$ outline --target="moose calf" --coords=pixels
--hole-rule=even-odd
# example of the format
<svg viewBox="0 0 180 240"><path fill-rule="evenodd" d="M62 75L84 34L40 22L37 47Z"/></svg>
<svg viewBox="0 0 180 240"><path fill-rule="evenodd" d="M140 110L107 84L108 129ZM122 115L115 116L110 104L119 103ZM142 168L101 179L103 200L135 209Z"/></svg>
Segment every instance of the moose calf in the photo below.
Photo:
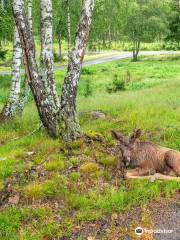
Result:
<svg viewBox="0 0 180 240"><path fill-rule="evenodd" d="M126 137L119 133L111 130L113 138L119 141L118 146L122 154L123 162L126 167L136 168L131 173L135 176L144 176L159 173L166 175L173 176L180 176L180 152L167 148L159 146L155 144L149 142L139 141L138 139L142 133L140 129L133 131L133 134L128 137Z"/></svg>

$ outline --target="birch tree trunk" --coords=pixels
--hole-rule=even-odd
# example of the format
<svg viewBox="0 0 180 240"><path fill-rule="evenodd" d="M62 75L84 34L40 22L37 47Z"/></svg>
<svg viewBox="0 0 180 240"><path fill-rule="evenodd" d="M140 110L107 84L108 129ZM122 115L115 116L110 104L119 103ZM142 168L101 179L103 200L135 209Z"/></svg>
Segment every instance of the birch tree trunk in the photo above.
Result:
<svg viewBox="0 0 180 240"><path fill-rule="evenodd" d="M12 81L11 88L8 100L2 111L0 115L0 119L1 121L5 121L15 116L16 114L17 109L19 105L20 87L21 83L20 76L20 71L22 56L22 52L21 43L17 29L16 27L14 33L13 52L12 73Z"/></svg>
<svg viewBox="0 0 180 240"><path fill-rule="evenodd" d="M56 116L56 110L54 102L52 98L53 94L52 91L52 87L48 86L49 85L45 86L44 82L40 73L39 72L35 58L35 46L34 41L29 23L26 14L23 0L13 0L13 11L17 28L20 36L21 44L24 50L26 70L28 74L28 80L39 114L41 120L48 133L52 137L56 137L57 133Z"/></svg>
<svg viewBox="0 0 180 240"><path fill-rule="evenodd" d="M68 39L68 55L69 55L71 47L71 24L70 11L70 7L69 0L66 0L67 10L67 25Z"/></svg>
<svg viewBox="0 0 180 240"><path fill-rule="evenodd" d="M67 74L65 78L62 93L60 105L60 134L63 135L64 139L68 141L76 139L80 136L80 128L79 123L76 112L76 101L77 91L80 75L82 64L89 35L89 32L92 19L92 15L94 7L95 0L84 0L83 8L81 14L79 23L75 42L75 46L69 56L69 60Z"/></svg>
<svg viewBox="0 0 180 240"><path fill-rule="evenodd" d="M28 82L28 78L27 80L28 75L27 71L26 71L24 79L24 85L22 91L23 89L23 91L22 95L19 101L18 112L19 116L20 115L22 114L26 104L28 101L29 96L30 92L30 88ZM32 0L28 0L27 3L27 9L28 21L30 26L30 30L32 34L32 26L33 28L32 23L33 25L32 20ZM23 57L24 61L24 65L26 64L25 59L25 57Z"/></svg>
<svg viewBox="0 0 180 240"><path fill-rule="evenodd" d="M21 44L17 28L15 28L14 39L13 53L12 74L12 81L10 93L9 98L1 113L0 118L1 121L5 121L10 119L14 117L18 114L21 115L24 109L26 103L27 103L30 90L29 86L27 83L27 72L25 75L24 82L24 88L22 89L23 93L21 97L21 82L20 69L22 61L23 55ZM28 6L27 10L28 14L28 20L30 25L31 33L32 31L32 0L28 0Z"/></svg>
<svg viewBox="0 0 180 240"><path fill-rule="evenodd" d="M59 105L59 101L56 90L54 79L54 75L53 71L54 71L53 67L54 63L53 48L53 43L52 14L52 0L41 0L41 70L42 78L44 85L45 89L50 89L52 94L52 95L47 96L51 99L48 99L53 103L54 101L54 109L55 107L57 112Z"/></svg>
<svg viewBox="0 0 180 240"><path fill-rule="evenodd" d="M4 9L4 0L1 0L1 8Z"/></svg>

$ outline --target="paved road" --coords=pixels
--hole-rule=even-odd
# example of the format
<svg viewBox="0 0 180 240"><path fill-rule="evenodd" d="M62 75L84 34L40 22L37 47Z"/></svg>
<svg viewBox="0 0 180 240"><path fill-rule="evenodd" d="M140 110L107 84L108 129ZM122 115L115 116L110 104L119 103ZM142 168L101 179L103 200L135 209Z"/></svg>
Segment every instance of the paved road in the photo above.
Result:
<svg viewBox="0 0 180 240"><path fill-rule="evenodd" d="M110 62L115 61L122 59L132 58L132 53L128 52L122 52L118 55L109 56L98 58L100 59L91 60L83 63L83 66L89 66L101 64ZM165 54L167 55L176 54L180 54L180 51L143 51L139 53L139 56L146 56L157 55L161 55ZM61 70L65 70L66 68L66 66L61 66L59 67L55 67L55 71ZM1 73L0 71L0 75L9 75L12 73L8 71L2 71Z"/></svg>

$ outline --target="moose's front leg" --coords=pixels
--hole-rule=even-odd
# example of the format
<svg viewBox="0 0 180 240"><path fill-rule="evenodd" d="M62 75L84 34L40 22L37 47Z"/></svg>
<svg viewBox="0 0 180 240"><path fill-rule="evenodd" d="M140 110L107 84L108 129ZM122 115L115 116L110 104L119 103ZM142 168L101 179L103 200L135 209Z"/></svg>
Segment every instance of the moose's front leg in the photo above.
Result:
<svg viewBox="0 0 180 240"><path fill-rule="evenodd" d="M132 176L139 176L138 169L130 169L132 170L127 170L126 173L126 178L128 178Z"/></svg>
<svg viewBox="0 0 180 240"><path fill-rule="evenodd" d="M138 178L139 175L139 177L142 176L148 176L152 173L151 172L149 169L137 168L136 169L128 170L126 174L126 178L128 179L129 178L134 178L134 177Z"/></svg>

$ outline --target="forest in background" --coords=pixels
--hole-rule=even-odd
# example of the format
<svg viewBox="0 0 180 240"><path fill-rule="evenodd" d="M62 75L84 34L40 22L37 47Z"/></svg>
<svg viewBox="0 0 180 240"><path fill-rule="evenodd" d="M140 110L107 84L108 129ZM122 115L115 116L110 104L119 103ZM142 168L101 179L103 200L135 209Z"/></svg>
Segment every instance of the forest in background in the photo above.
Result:
<svg viewBox="0 0 180 240"><path fill-rule="evenodd" d="M170 0L162 1L154 0L150 1L146 0L129 1L117 0L112 1L98 0L94 11L88 47L93 51L108 49L123 50L132 50L138 47L138 42L143 43L160 43L150 47L147 50L156 50L160 49L175 50L179 50L180 32L179 25L180 19L179 15L180 9L178 0ZM53 41L59 45L55 53L60 59L62 56L61 50L66 51L68 50L68 42L72 47L74 43L76 30L82 4L82 0L53 0ZM11 0L1 1L0 20L1 27L0 32L0 40L2 50L9 41L12 42L14 33L14 22L12 14ZM33 33L36 40L40 41L41 22L40 17L40 1L36 0L33 0L32 5L33 29ZM142 47L146 49L148 47Z"/></svg>

